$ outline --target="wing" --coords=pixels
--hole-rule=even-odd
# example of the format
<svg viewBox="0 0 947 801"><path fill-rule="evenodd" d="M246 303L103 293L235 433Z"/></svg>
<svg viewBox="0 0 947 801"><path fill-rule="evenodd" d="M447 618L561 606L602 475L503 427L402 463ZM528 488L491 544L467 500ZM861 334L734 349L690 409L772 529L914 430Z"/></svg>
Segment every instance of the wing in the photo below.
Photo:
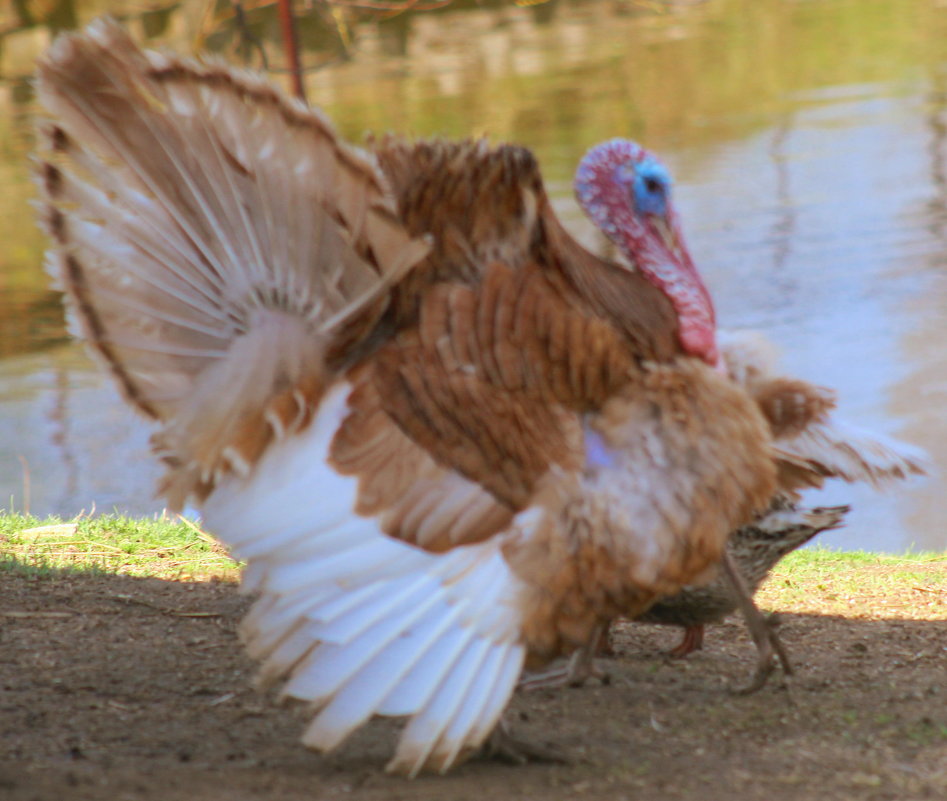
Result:
<svg viewBox="0 0 947 801"><path fill-rule="evenodd" d="M824 478L840 478L848 482L865 481L878 488L896 480L929 473L931 466L928 456L919 448L850 424L836 415L834 391L800 380L777 375L775 365L776 358L773 346L757 334L746 332L729 332L720 336L723 360L731 377L747 389L770 424L780 468L782 491L791 493L802 487L821 486Z"/></svg>
<svg viewBox="0 0 947 801"><path fill-rule="evenodd" d="M529 506L539 481L553 469L579 472L586 463L585 435L580 417L601 407L619 390L640 375L636 355L620 332L597 314L579 311L569 302L568 289L533 264L515 270L495 262L484 269L480 285L441 282L424 293L417 327L402 330L350 378L358 387L331 453L338 469L359 477L364 486L358 508L366 513L386 512L385 532L432 550L477 541L496 532L513 514Z"/></svg>

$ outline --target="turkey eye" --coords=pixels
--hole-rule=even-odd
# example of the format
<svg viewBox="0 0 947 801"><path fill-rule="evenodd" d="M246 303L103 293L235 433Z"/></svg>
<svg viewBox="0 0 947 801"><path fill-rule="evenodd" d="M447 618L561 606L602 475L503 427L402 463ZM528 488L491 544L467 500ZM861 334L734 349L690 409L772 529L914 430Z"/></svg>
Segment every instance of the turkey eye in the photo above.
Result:
<svg viewBox="0 0 947 801"><path fill-rule="evenodd" d="M649 194L657 194L662 190L662 186L660 182L654 178L645 178L644 183L646 189Z"/></svg>

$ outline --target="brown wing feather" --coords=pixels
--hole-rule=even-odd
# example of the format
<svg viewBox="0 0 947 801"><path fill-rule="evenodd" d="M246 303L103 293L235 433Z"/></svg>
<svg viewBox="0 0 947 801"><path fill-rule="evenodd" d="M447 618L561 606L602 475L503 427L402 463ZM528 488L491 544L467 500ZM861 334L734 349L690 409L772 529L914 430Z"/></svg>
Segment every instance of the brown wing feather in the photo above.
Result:
<svg viewBox="0 0 947 801"><path fill-rule="evenodd" d="M539 217L543 232L540 242L547 254L538 258L538 262L552 264L566 279L577 297L581 298L593 312L610 321L627 339L629 347L643 357L663 361L681 353L677 315L668 297L630 265L622 265L601 259L585 250L562 226L544 194L540 199Z"/></svg>
<svg viewBox="0 0 947 801"><path fill-rule="evenodd" d="M830 389L778 374L775 348L760 335L752 332L726 332L721 334L722 355L730 376L752 396L769 424L775 445L782 492L793 497L798 489L821 486L826 478L840 478L848 482L865 481L879 487L892 481L927 473L930 469L929 460L923 452L912 446L846 423L836 415L835 393Z"/></svg>
<svg viewBox="0 0 947 801"><path fill-rule="evenodd" d="M522 146L502 145L491 149L483 140L459 142L431 141L410 142L390 136L371 143L392 189L402 219L411 235L431 234L434 244L430 255L399 284L393 303L400 324L414 322L425 287L444 280L474 285L483 280L485 267L497 261L514 270L541 264L549 279L559 278L571 302L608 321L627 338L629 347L642 358L669 359L680 352L677 316L667 296L632 267L602 260L582 247L561 225L546 195L540 170L533 154Z"/></svg>
<svg viewBox="0 0 947 801"><path fill-rule="evenodd" d="M600 318L583 313L568 303L541 271L530 265L516 271L495 263L487 267L479 288L441 284L428 291L422 304L419 327L398 336L376 356L375 376L386 411L411 438L442 462L485 487L515 510L524 507L534 492L537 480L555 464L570 471L582 468L584 449L576 415L599 407L639 369L619 333Z"/></svg>
<svg viewBox="0 0 947 801"><path fill-rule="evenodd" d="M480 484L464 479L452 467L437 463L430 453L401 429L386 411L373 363L349 373L355 387L349 399L349 411L333 441L331 454L334 467L343 474L359 477L357 513L366 516L380 516L382 529L389 535L435 552L445 551L458 545L482 541L502 530L510 523L514 510Z"/></svg>
<svg viewBox="0 0 947 801"><path fill-rule="evenodd" d="M780 377L757 382L749 388L770 425L774 439L790 438L796 436L809 426L826 420L828 414L836 405L834 391L800 380Z"/></svg>
<svg viewBox="0 0 947 801"><path fill-rule="evenodd" d="M627 342L613 326L572 300L560 280L529 264L515 271L495 262L484 269L480 284L438 283L425 291L416 327L403 329L349 378L358 386L350 400L351 410L333 444L333 458L341 471L360 478L360 512L386 514L386 532L431 549L492 535L533 500L539 481L554 468L569 472L581 470L585 456L579 415L601 407L614 393L641 372ZM458 473L484 494L453 489L464 510L462 528L444 515L447 531L432 535L435 524L428 521L424 532L430 540L421 543L411 504L432 505L432 497L450 492L451 472Z"/></svg>
<svg viewBox="0 0 947 801"><path fill-rule="evenodd" d="M393 312L400 324L411 324L416 320L420 299L428 286L441 281L461 282L472 285L480 281L485 266L496 260L516 269L529 258L532 241L536 233L536 207L541 181L534 157L524 148L507 145L491 148L482 140L451 142L440 140L412 142L389 136L370 143L392 190L400 216L408 232L415 236L430 234L433 244L429 257L415 267L393 293Z"/></svg>

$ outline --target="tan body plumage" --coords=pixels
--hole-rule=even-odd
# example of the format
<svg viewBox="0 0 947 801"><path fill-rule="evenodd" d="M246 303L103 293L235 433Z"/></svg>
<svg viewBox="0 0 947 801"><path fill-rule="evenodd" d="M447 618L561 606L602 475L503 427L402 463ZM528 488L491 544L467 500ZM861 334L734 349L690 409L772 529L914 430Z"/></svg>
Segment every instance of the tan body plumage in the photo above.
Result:
<svg viewBox="0 0 947 801"><path fill-rule="evenodd" d="M83 34L61 37L40 64L37 92L53 120L43 125L38 175L53 264L78 330L112 373L129 401L158 424L154 444L167 469L160 489L173 504L196 501L208 527L248 563L244 584L259 596L242 630L266 680L285 680L284 694L311 702L318 713L303 740L314 748L331 749L374 714L409 717L390 769L408 774L445 769L481 744L497 723L521 671L588 644L608 619L642 612L656 600L697 581L717 563L728 535L770 502L778 477L770 424L745 389L716 369L710 300L692 272L680 279L685 296L664 293L677 279L647 280L640 271L598 260L578 246L555 219L533 157L520 147L380 140L369 153L342 143L324 116L289 100L257 78L224 66L140 51L116 24L97 21ZM674 245L674 219L649 212L645 225L659 225L655 248Z"/></svg>
<svg viewBox="0 0 947 801"><path fill-rule="evenodd" d="M837 507L809 509L799 506L800 489L820 487L826 479L840 479L847 482L866 482L881 489L896 481L928 473L931 465L925 453L914 446L853 426L840 418L835 411L835 396L831 390L780 373L774 347L756 332L720 332L721 358L729 376L752 396L770 427L778 469L778 491L767 510L758 519L731 533L727 548L752 594L780 559L825 530L838 527L848 507ZM658 602L637 620L685 627L682 641L669 654L681 658L702 646L704 624L716 622L737 609L737 595L731 581L719 570L701 583ZM607 633L600 644L599 651L608 652Z"/></svg>

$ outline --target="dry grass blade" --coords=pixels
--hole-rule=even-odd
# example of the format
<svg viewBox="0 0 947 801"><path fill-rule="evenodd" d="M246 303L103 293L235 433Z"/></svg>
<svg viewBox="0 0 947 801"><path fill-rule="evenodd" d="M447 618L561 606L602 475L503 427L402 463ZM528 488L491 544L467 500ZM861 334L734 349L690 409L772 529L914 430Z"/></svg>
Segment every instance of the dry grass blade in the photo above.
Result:
<svg viewBox="0 0 947 801"><path fill-rule="evenodd" d="M114 600L130 604L134 604L153 609L164 614L176 617L201 618L213 618L222 617L221 613L201 611L192 611L177 609L166 607L126 594L113 594L108 597Z"/></svg>
<svg viewBox="0 0 947 801"><path fill-rule="evenodd" d="M13 610L11 611L0 611L0 617L14 618L17 619L42 618L58 619L63 618L69 618L75 616L76 612L35 611L25 611Z"/></svg>
<svg viewBox="0 0 947 801"><path fill-rule="evenodd" d="M68 523L61 523L41 526L24 529L19 532L21 536L28 537L40 537L57 535L64 536L74 536L78 530L78 524L74 522Z"/></svg>

